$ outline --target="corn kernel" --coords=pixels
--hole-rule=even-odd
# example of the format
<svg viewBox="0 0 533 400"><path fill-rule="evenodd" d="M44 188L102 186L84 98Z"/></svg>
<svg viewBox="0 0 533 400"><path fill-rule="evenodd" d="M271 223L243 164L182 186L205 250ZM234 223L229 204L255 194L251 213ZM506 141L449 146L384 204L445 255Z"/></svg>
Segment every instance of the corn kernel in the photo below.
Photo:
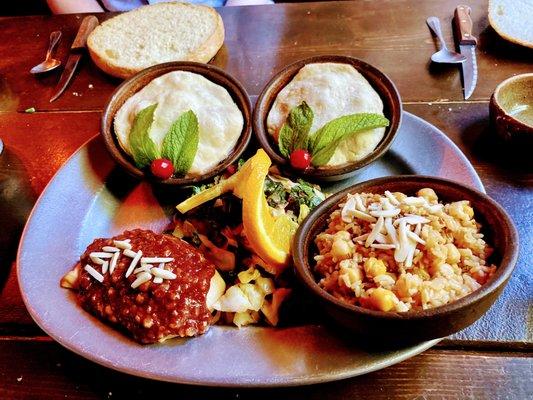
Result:
<svg viewBox="0 0 533 400"><path fill-rule="evenodd" d="M366 274L368 278L373 278L379 275L382 275L386 273L386 266L384 262L373 257L369 257L365 262L364 265L364 269Z"/></svg>
<svg viewBox="0 0 533 400"><path fill-rule="evenodd" d="M398 300L394 293L392 291L382 288L378 288L373 290L370 296L372 306L376 309L382 311L389 311L394 308L395 304Z"/></svg>

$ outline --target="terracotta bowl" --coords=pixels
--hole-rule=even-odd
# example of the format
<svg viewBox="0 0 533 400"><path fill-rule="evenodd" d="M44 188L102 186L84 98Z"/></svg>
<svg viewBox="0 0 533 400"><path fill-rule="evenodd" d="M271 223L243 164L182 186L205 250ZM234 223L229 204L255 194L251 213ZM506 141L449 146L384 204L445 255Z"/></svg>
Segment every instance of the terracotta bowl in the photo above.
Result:
<svg viewBox="0 0 533 400"><path fill-rule="evenodd" d="M490 101L490 111L491 121L498 135L506 141L518 144L529 146L533 145L533 73L527 73L509 78L498 85Z"/></svg>
<svg viewBox="0 0 533 400"><path fill-rule="evenodd" d="M208 180L221 173L231 164L237 160L249 143L251 136L251 104L245 88L233 77L221 69L212 65L193 62L170 62L153 66L138 73L121 84L113 93L104 110L101 123L101 132L108 150L117 163L132 175L138 178L146 178L158 183L170 185L190 185ZM113 124L114 116L127 99L140 90L154 79L167 73L180 70L200 74L211 81L226 88L242 113L244 122L242 133L235 147L228 157L217 165L214 169L203 175L195 177L171 178L164 180L157 179L148 172L136 167L131 157L121 149L115 134Z"/></svg>
<svg viewBox="0 0 533 400"><path fill-rule="evenodd" d="M387 76L371 65L352 57L335 55L313 57L298 61L288 66L273 77L263 90L258 98L253 115L254 132L260 144L275 163L288 175L301 177L308 180L323 181L338 181L354 175L361 169L384 155L392 144L401 121L402 109L400 96L394 84ZM383 138L374 151L364 158L356 162L334 167L322 168L309 167L305 170L299 170L291 167L289 161L280 154L277 145L268 132L266 123L269 112L279 92L289 83L302 67L308 64L326 62L350 64L362 74L381 97L384 107L384 115L389 119L390 123L386 130Z"/></svg>
<svg viewBox="0 0 533 400"><path fill-rule="evenodd" d="M298 278L332 319L351 332L373 342L387 343L392 345L418 342L450 335L470 325L482 316L494 302L503 290L515 266L518 253L518 238L516 230L507 213L493 200L486 195L456 182L428 176L395 176L375 179L358 184L340 192L329 198L316 208L299 227L293 243L293 257ZM468 200L473 208L476 220L482 224L482 230L488 243L496 250L489 261L498 266L496 273L478 290L458 300L446 305L426 310L401 313L376 311L344 303L328 293L317 284L311 266L314 266L313 256L317 253L314 241L317 235L326 228L328 217L348 193L367 192L382 193L386 190L398 191L411 195L423 187L433 188L442 201Z"/></svg>

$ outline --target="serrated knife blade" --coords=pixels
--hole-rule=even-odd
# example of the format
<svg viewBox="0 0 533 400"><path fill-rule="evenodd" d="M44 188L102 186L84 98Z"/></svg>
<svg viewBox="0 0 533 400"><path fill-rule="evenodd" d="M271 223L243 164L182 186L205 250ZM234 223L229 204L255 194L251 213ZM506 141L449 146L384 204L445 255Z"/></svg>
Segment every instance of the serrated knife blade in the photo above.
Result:
<svg viewBox="0 0 533 400"><path fill-rule="evenodd" d="M88 35L94 30L99 23L98 19L94 16L87 16L82 21L72 45L70 51L65 67L54 90L54 95L49 99L50 103L54 101L61 96L61 95L65 90L70 82L83 55L87 40Z"/></svg>
<svg viewBox="0 0 533 400"><path fill-rule="evenodd" d="M477 39L472 34L472 21L470 17L471 11L470 7L463 5L461 5L456 8L453 22L455 39L459 52L466 57L466 61L460 65L461 70L464 98L466 100L470 98L473 93L477 83L478 75L476 52Z"/></svg>

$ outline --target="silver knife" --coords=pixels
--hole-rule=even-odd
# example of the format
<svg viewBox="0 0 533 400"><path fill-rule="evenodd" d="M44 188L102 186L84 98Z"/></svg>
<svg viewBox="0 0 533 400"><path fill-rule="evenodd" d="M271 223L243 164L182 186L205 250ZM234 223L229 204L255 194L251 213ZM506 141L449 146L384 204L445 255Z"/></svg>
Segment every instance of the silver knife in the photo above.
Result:
<svg viewBox="0 0 533 400"><path fill-rule="evenodd" d="M476 51L477 39L472 34L472 21L470 17L471 11L470 7L464 5L460 5L455 10L455 14L453 22L454 28L455 40L461 54L466 57L466 61L461 64L464 99L470 98L476 86L478 75L478 71L476 55Z"/></svg>
<svg viewBox="0 0 533 400"><path fill-rule="evenodd" d="M55 88L54 93L50 100L50 103L59 98L70 82L81 59L85 51L87 39L88 35L98 26L99 22L95 16L87 16L82 21L72 45L70 51L65 67Z"/></svg>

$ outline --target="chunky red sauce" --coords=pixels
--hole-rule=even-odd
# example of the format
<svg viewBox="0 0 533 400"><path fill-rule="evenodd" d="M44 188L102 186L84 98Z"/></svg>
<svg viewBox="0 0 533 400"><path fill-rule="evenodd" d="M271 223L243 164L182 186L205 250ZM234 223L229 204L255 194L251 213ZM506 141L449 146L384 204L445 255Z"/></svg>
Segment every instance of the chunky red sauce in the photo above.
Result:
<svg viewBox="0 0 533 400"><path fill-rule="evenodd" d="M197 249L182 240L169 235L161 235L148 230L135 229L109 239L96 239L86 250L80 259L81 266L78 284L78 299L83 308L100 318L126 329L138 341L145 344L157 342L170 336L193 336L205 333L208 329L211 315L206 305L206 297L215 268ZM101 284L82 268L88 264L100 271L101 267L90 260L89 253L100 252L103 246L114 246L113 240L131 239L132 251L142 250L144 257L171 257L175 260L165 264L165 268L177 275L177 279L165 280L159 284L149 281L134 289L130 287L136 276L132 273L127 279L125 275L132 259L121 253L114 272L104 274L104 280Z"/></svg>

